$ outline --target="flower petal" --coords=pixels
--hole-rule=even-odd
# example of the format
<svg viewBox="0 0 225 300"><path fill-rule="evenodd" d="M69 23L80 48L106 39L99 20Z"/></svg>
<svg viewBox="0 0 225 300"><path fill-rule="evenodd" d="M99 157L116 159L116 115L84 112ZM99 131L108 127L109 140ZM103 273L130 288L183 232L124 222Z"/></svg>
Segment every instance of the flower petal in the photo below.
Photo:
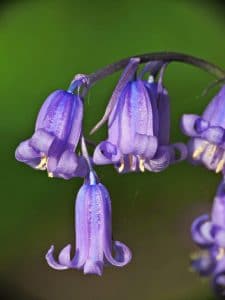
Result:
<svg viewBox="0 0 225 300"><path fill-rule="evenodd" d="M207 247L213 243L213 238L211 234L212 224L212 223L207 220L209 220L209 216L207 215L202 215L195 220L192 225L191 230L193 240L200 246L205 247Z"/></svg>
<svg viewBox="0 0 225 300"><path fill-rule="evenodd" d="M90 196L89 189L89 185L85 184L80 188L80 189L77 195L75 207L75 219L76 241L76 254L72 260L72 265L78 267L76 268L81 268L84 264L87 259L88 255L89 247L89 233L88 224L89 212L88 201Z"/></svg>
<svg viewBox="0 0 225 300"><path fill-rule="evenodd" d="M203 118L211 123L210 124L210 125L215 126L220 126L223 128L225 128L225 117L224 119L225 113L225 84L220 90L218 94L215 95L215 96L210 102L205 110L203 114Z"/></svg>
<svg viewBox="0 0 225 300"><path fill-rule="evenodd" d="M215 235L214 240L215 238L215 243L220 247L225 248L225 230L223 229L219 230L218 230Z"/></svg>
<svg viewBox="0 0 225 300"><path fill-rule="evenodd" d="M105 250L105 256L108 261L109 262L113 265L118 267L122 267L129 263L130 262L132 258L132 254L129 248L124 244L118 241L115 241L114 244L115 253L115 257L114 259L109 248L107 247Z"/></svg>
<svg viewBox="0 0 225 300"><path fill-rule="evenodd" d="M134 147L134 143L135 135L137 134L144 137L147 136L154 136L153 125L153 113L151 104L148 92L144 84L141 80L137 80L132 82L128 84L121 96L121 102L123 98L124 104L120 113L120 125L120 135L119 146L123 154L133 154L141 152Z"/></svg>
<svg viewBox="0 0 225 300"><path fill-rule="evenodd" d="M137 134L152 135L153 137L154 133L153 126L154 115L157 114L157 111L153 111L152 104L150 100L148 91L145 86L144 82L142 80L138 80L131 83L131 93L130 95L131 99L127 99L125 102L125 106L127 101L127 104L128 114L131 109L131 117L134 117L133 122L135 122L135 130ZM129 105L130 103L130 107L129 109Z"/></svg>
<svg viewBox="0 0 225 300"><path fill-rule="evenodd" d="M144 82L145 85L148 91L152 108L153 114L154 115L153 120L153 131L155 136L158 136L159 132L159 121L158 104L158 99L157 94L158 84L157 82L153 82L149 83L150 82Z"/></svg>
<svg viewBox="0 0 225 300"><path fill-rule="evenodd" d="M35 151L30 145L30 140L27 140L20 143L15 152L15 156L18 161L23 162L34 168L40 163L41 156L39 152Z"/></svg>
<svg viewBox="0 0 225 300"><path fill-rule="evenodd" d="M71 258L70 260L71 245L69 244L66 246L60 251L59 256L59 264L69 267L71 267Z"/></svg>
<svg viewBox="0 0 225 300"><path fill-rule="evenodd" d="M49 158L48 169L48 171L53 173L54 177L58 177L66 179L70 179L74 177L85 177L88 173L88 166L86 160L82 157L78 156L73 152L69 150L65 150L60 157L59 161L55 164L54 161L52 164L52 157Z"/></svg>
<svg viewBox="0 0 225 300"><path fill-rule="evenodd" d="M88 256L84 266L84 273L95 273L101 276L103 264L103 247L104 241L103 243L104 222L107 217L104 210L103 205L104 200L102 190L102 184L92 184L94 185L89 185L88 190L88 197L87 201L88 207L87 206L88 212L88 233L89 243Z"/></svg>
<svg viewBox="0 0 225 300"><path fill-rule="evenodd" d="M163 87L162 83L162 79L164 71L165 65L164 66L164 67L160 73L160 78L159 76L157 91L158 93L157 98L157 102L159 118L159 126L158 139L160 144L163 145L167 145L169 144L170 134L170 98L169 98L167 90Z"/></svg>
<svg viewBox="0 0 225 300"><path fill-rule="evenodd" d="M143 155L146 150L148 146L149 139L147 135L139 134L135 134L133 142L133 154L136 155Z"/></svg>
<svg viewBox="0 0 225 300"><path fill-rule="evenodd" d="M214 270L213 281L213 287L216 294L221 297L222 296L224 297L220 299L224 299L225 293L225 257L224 255L222 259L218 261L216 268L215 272Z"/></svg>
<svg viewBox="0 0 225 300"><path fill-rule="evenodd" d="M100 261L94 261L90 259L87 259L87 260L84 265L84 274L95 274L101 276L103 272L103 263Z"/></svg>
<svg viewBox="0 0 225 300"><path fill-rule="evenodd" d="M76 111L77 96L67 91L62 90L54 92L49 96L46 101L46 106L42 109L41 107L41 114L40 118L38 118L36 126L36 130L40 129L44 129L46 132L50 133L54 136L63 141L66 141L69 137L71 131L72 121L75 115ZM48 99L50 97L51 100Z"/></svg>
<svg viewBox="0 0 225 300"><path fill-rule="evenodd" d="M194 137L198 136L198 132L197 132L195 127L195 123L200 117L198 115L190 114L184 114L181 119L181 128L182 132L188 136Z"/></svg>
<svg viewBox="0 0 225 300"><path fill-rule="evenodd" d="M42 129L38 129L33 135L30 140L30 146L36 150L45 154L48 155L49 150L52 144L55 139L54 135L51 134Z"/></svg>
<svg viewBox="0 0 225 300"><path fill-rule="evenodd" d="M200 253L199 257L195 259L191 260L191 264L192 268L196 271L202 276L210 276L215 269L216 265L216 260L214 256L212 254L210 250L208 251L205 252L207 253Z"/></svg>
<svg viewBox="0 0 225 300"><path fill-rule="evenodd" d="M48 264L48 265L54 269L59 270L64 270L68 269L68 266L64 265L61 264L56 261L53 256L54 248L53 244L48 251L45 257Z"/></svg>
<svg viewBox="0 0 225 300"><path fill-rule="evenodd" d="M216 196L214 199L214 201L212 211L212 218L211 216L212 222L213 224L218 226L225 231L225 182L223 181L222 181L219 186L217 190Z"/></svg>
<svg viewBox="0 0 225 300"><path fill-rule="evenodd" d="M83 104L82 99L78 96L74 95L74 103L73 114L71 117L71 123L72 121L70 133L67 141L69 145L72 145L72 149L73 151L76 147L79 141L81 131L83 115Z"/></svg>
<svg viewBox="0 0 225 300"><path fill-rule="evenodd" d="M148 140L147 146L143 154L143 156L147 159L151 159L155 154L157 150L158 144L158 139L154 136L150 136L149 135Z"/></svg>
<svg viewBox="0 0 225 300"><path fill-rule="evenodd" d="M188 155L188 150L186 145L182 143L177 143L170 145L170 148L172 152L171 155L171 163L178 163L186 159ZM176 152L179 152L179 157L177 157Z"/></svg>
<svg viewBox="0 0 225 300"><path fill-rule="evenodd" d="M110 115L114 115L114 112L117 111L117 107L120 102L119 98L124 89L129 81L134 77L140 61L140 58L136 57L130 59L128 64L124 70L118 83L117 84L108 104L103 117L102 118L95 126L91 131L91 135L92 134L100 128L107 120L109 117L109 127L111 126L112 118L110 121Z"/></svg>
<svg viewBox="0 0 225 300"><path fill-rule="evenodd" d="M96 147L94 152L93 159L94 163L100 165L105 164L109 164L118 162L120 160L121 154L117 146L108 141L103 141Z"/></svg>
<svg viewBox="0 0 225 300"><path fill-rule="evenodd" d="M54 101L57 101L58 98L58 101L61 96L61 90L57 90L53 92L47 97L47 98L42 105L40 111L39 111L35 126L35 131L42 127L43 126L43 122L49 109L50 104Z"/></svg>
<svg viewBox="0 0 225 300"><path fill-rule="evenodd" d="M213 127L211 126L203 132L201 136L208 141L217 145L222 143L224 141L224 137L225 131L222 127L218 126L217 127L215 126Z"/></svg>
<svg viewBox="0 0 225 300"><path fill-rule="evenodd" d="M104 226L103 233L104 234L103 239L103 244L104 253L106 260L110 263L115 266L121 267L129 263L132 257L132 255L130 249L124 244L118 241L115 241L113 245L116 255L115 259L114 257L113 259L112 252L112 238L111 217L111 202L109 194L105 187L102 185L100 185L103 199L103 214L104 218L103 222Z"/></svg>
<svg viewBox="0 0 225 300"><path fill-rule="evenodd" d="M157 151L156 155L151 159L145 161L145 168L150 171L155 172L159 172L163 170L169 166L170 162L171 156L170 152L169 147L163 146L161 146Z"/></svg>

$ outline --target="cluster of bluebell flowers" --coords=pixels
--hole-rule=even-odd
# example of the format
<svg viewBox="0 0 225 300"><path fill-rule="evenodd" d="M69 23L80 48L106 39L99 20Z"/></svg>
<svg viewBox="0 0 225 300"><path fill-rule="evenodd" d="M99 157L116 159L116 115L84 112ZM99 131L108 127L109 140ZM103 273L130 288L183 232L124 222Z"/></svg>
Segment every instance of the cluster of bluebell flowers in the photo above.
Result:
<svg viewBox="0 0 225 300"><path fill-rule="evenodd" d="M189 161L196 165L201 163L207 168L217 173L222 173L224 178L225 173L225 86L223 86L208 105L201 116L191 114L182 116L181 123L182 132L191 138L187 145L188 149L188 157ZM192 237L194 241L201 249L199 252L192 255L191 262L192 268L202 276L210 276L212 279L212 285L217 295L225 297L225 178L223 179L218 188L214 201L211 216L205 215L199 217L193 222L191 230Z"/></svg>
<svg viewBox="0 0 225 300"><path fill-rule="evenodd" d="M192 268L196 271L202 276L210 276L212 279L212 284L215 291L218 295L225 296L225 181L222 181L218 188L216 196L214 200L211 216L205 215L200 216L193 222L191 230L193 239L195 243L199 246L201 250L197 253L191 256L191 260Z"/></svg>
<svg viewBox="0 0 225 300"><path fill-rule="evenodd" d="M75 254L71 258L71 245L69 244L62 249L57 260L53 254L55 246L51 246L46 255L46 260L49 266L57 270L63 270L71 268L82 269L84 273L102 275L104 265L109 263L115 266L122 267L130 262L132 255L130 249L121 242L112 240L112 217L110 196L105 186L101 184L94 169L94 165L107 165L112 164L118 173L139 172L161 172L170 165L187 159L195 164L204 164L208 169L225 174L225 85L210 103L201 117L196 115L183 115L181 122L182 131L191 138L188 144L178 143L170 144L170 99L168 91L164 84L164 77L167 64L174 59L194 64L221 76L224 72L214 66L195 58L182 55L159 54L148 60L146 55L125 60L90 75L77 74L67 90L57 90L49 95L40 109L32 137L24 141L17 147L15 155L17 160L23 162L37 170L47 171L48 177L70 179L76 177L84 178L84 183L78 193L75 205L75 229L76 233ZM192 267L202 276L212 276L215 289L221 295L225 290L225 181L219 187L216 195L211 218L205 215L197 219L192 226L192 233L193 239L202 250L199 255L192 259ZM125 68L112 94L103 117L97 125L93 128L92 133L99 129L104 123L108 122L108 134L105 140L96 145L92 155L88 154L87 146L88 142L83 135L83 120L85 97L94 82L122 68ZM140 73L139 65L144 62L148 62ZM156 56L163 59L156 60Z"/></svg>

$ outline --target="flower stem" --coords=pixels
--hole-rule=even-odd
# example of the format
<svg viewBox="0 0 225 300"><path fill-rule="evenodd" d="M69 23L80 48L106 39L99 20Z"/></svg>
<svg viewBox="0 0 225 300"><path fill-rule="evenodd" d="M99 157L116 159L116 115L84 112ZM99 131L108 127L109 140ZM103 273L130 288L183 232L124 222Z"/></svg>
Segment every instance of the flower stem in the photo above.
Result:
<svg viewBox="0 0 225 300"><path fill-rule="evenodd" d="M81 135L81 148L83 157L86 159L89 169L89 171L93 171L92 164L90 160L90 159L87 148L85 139L83 135Z"/></svg>
<svg viewBox="0 0 225 300"><path fill-rule="evenodd" d="M172 52L158 52L156 53L150 53L138 55L126 58L119 61L115 63L109 65L93 73L88 76L90 85L94 84L98 81L124 68L127 66L131 58L140 58L140 64L152 61L175 62L173 61L181 62L195 66L209 73L219 79L225 79L225 70L205 60L189 55L180 53Z"/></svg>

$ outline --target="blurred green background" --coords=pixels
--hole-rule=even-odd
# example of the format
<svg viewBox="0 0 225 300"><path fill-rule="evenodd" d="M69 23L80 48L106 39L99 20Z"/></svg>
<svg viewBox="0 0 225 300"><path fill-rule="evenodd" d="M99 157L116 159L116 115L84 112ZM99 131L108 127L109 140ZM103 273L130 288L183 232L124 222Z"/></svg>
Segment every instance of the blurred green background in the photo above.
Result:
<svg viewBox="0 0 225 300"><path fill-rule="evenodd" d="M75 299L100 300L107 299L208 300L213 298L208 282L203 282L188 270L189 254L194 248L190 238L189 230L192 220L200 214L208 212L220 177L202 167L194 167L185 162L170 168L159 174L144 173L119 176L111 166L96 168L102 181L110 190L113 208L113 234L115 238L126 243L133 250L133 260L128 266L121 269L105 268L103 278L84 275L76 270L59 272L50 269L45 262L44 256L50 245L54 244L58 252L65 244L74 242L73 213L74 199L82 182L81 178L68 181L48 178L45 173L38 172L14 160L14 151L19 142L27 138L32 134L37 113L46 96L53 90L67 87L75 73L90 73L107 64L128 56L140 53L169 50L184 52L207 59L225 68L225 10L222 1L127 1L48 0L30 1L1 1L0 8L0 47L1 145L0 149L1 169L1 199L0 222L1 244L0 267L0 299L69 300ZM166 84L172 100L172 141L186 141L179 130L179 119L182 113L200 113L203 109L215 90L205 97L201 97L202 90L213 80L211 76L193 67L175 63L168 68L166 76ZM86 134L100 118L118 77L118 74L97 84L91 91L86 103ZM106 136L106 128L92 138L98 141Z"/></svg>

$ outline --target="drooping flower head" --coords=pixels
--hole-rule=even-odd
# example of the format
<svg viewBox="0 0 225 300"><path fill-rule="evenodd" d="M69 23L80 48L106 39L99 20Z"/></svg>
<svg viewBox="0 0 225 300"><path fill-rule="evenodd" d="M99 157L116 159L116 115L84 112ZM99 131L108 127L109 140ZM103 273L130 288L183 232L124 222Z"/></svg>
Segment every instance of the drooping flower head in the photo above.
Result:
<svg viewBox="0 0 225 300"><path fill-rule="evenodd" d="M174 152L174 147L169 146L170 116L169 101L168 93L162 84L162 79L163 71L161 74L158 82L148 82L140 78L136 78L135 74L138 61L131 61L125 70L112 97L114 104L108 116L108 139L100 143L95 150L93 159L96 164L114 164L119 172L140 171L147 169L155 172L160 171L166 167L173 161L175 161ZM182 159L187 152L183 153L183 148L178 145L178 150L182 150ZM130 76L126 76L128 72Z"/></svg>
<svg viewBox="0 0 225 300"><path fill-rule="evenodd" d="M219 185L212 209L211 218L207 215L203 215L198 218L193 222L191 231L192 233L192 237L195 242L202 250L198 255L192 257L192 266L194 270L198 272L202 276L211 276L213 284L215 291L221 295L225 296L225 183L224 181Z"/></svg>
<svg viewBox="0 0 225 300"><path fill-rule="evenodd" d="M68 91L58 90L49 95L40 109L36 122L34 135L31 138L23 142L17 147L15 155L17 160L27 164L35 169L42 170L47 170L49 177L63 177L65 180L75 176L85 176L88 171L85 159L83 157L77 156L74 152L77 146L80 136L82 124L83 112L83 105L82 100L79 95L73 94L71 87ZM74 81L71 86L75 89L83 83L84 77L80 76L79 79Z"/></svg>
<svg viewBox="0 0 225 300"><path fill-rule="evenodd" d="M51 247L46 255L46 259L49 265L54 269L59 270L63 270L71 268L82 269L86 273L102 275L104 264L107 262L115 266L121 267L127 264L131 259L131 253L128 247L119 241L112 241L111 214L111 203L109 194L106 188L100 183L98 181L93 171L91 171L83 186L82 186L77 195L75 212L76 218L76 251L74 256L71 260L71 246L70 244L63 248L60 253L58 259L58 263L53 256L54 246ZM116 253L114 258L112 253Z"/></svg>
<svg viewBox="0 0 225 300"><path fill-rule="evenodd" d="M191 156L190 160L194 163L203 163L208 169L213 170L217 173L224 172L225 160L225 84L216 96L212 100L208 105L201 117L197 115L189 114L191 115L183 115L181 122L182 129L184 133L192 138L189 143L188 148Z"/></svg>

